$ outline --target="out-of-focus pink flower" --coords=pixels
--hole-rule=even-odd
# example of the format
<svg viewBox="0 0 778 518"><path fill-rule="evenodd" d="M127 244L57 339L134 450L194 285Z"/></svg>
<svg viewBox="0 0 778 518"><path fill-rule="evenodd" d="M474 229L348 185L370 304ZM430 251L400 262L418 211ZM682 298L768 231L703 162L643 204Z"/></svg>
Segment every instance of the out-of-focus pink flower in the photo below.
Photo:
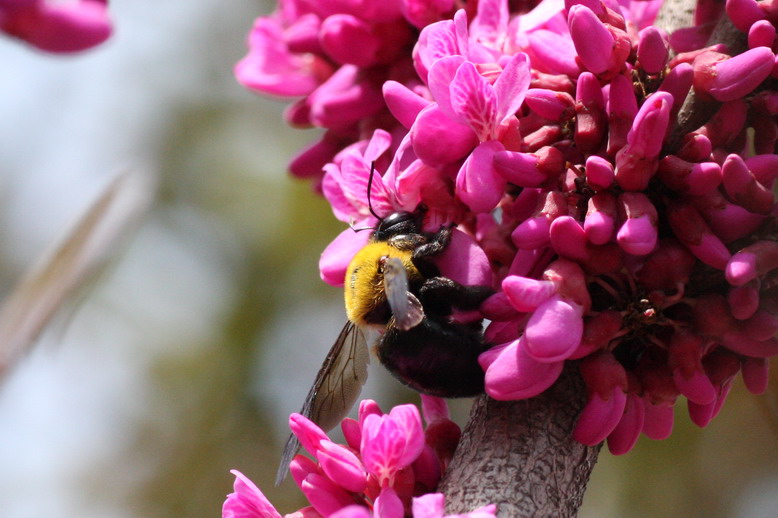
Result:
<svg viewBox="0 0 778 518"><path fill-rule="evenodd" d="M21 39L41 50L54 53L68 53L79 52L93 47L105 41L111 34L113 29L105 0L80 0L72 2L58 2L47 0L0 0L0 30L11 36Z"/></svg>

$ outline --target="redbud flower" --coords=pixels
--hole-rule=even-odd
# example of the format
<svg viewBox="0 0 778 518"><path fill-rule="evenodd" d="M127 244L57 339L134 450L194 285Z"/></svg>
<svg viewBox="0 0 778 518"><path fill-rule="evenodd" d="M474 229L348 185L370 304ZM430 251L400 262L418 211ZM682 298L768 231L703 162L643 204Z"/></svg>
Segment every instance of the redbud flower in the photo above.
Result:
<svg viewBox="0 0 778 518"><path fill-rule="evenodd" d="M69 53L83 51L104 42L112 33L112 25L108 13L106 0L80 0L72 2L53 2L46 0L1 0L0 5L0 30L11 36L21 39L41 50L54 53Z"/></svg>
<svg viewBox="0 0 778 518"><path fill-rule="evenodd" d="M374 401L361 401L359 409L359 421L344 419L342 426L349 445L334 444L318 426L297 413L290 417L291 429L315 461L298 454L290 465L290 472L311 505L285 516L302 518L335 517L366 517L401 518L408 515L406 510L411 509L413 518L443 517L443 494L433 493L442 474L441 463L448 463L459 438L459 427L448 418L448 410L444 401L438 398L426 397L423 402L428 427L425 434L418 409L413 405L400 405L384 415ZM280 514L257 487L241 473L232 471L235 476L234 493L228 495L223 507L223 518L281 518ZM495 516L495 506L488 506L461 516L484 518Z"/></svg>
<svg viewBox="0 0 778 518"><path fill-rule="evenodd" d="M293 162L295 174L312 177L340 220L371 228L376 222L367 205L367 182L373 169L370 203L379 216L426 205L425 229L435 231L443 224L456 224L451 244L438 260L441 274L467 284L485 284L499 289L479 310L491 320L483 336L490 347L479 356L488 396L504 401L537 397L555 382L566 366L580 370L586 386L587 402L572 436L587 445L606 441L613 454L627 453L642 434L660 440L672 434L674 404L686 398L691 420L703 427L719 412L739 371L752 393L766 390L768 358L778 355L778 307L775 303L778 246L775 236L778 208L773 191L778 173L778 98L765 80L776 71L771 4L749 0L727 0L726 11L737 27L749 34L749 50L733 56L724 45L704 46L720 10L704 4L695 15L695 25L668 36L652 24L662 1L542 1L525 13L506 0L481 0L467 11L448 0L402 0L380 15L338 2L320 8L282 9L267 19L278 37L261 41L256 56L247 57L268 80L267 92L296 88L301 98L287 114L290 123L325 127L325 135ZM344 425L353 458L304 426L299 429L320 460L293 464L293 476L314 488L327 510L340 505L342 491L356 491L368 477L366 504L337 510L345 516L369 516L377 504L386 513L395 513L397 498L410 510L409 478L430 489L449 458L455 435L446 417L430 420L423 440L368 404L358 422ZM342 284L345 266L368 237L347 229L323 252L320 268L326 282ZM679 135L679 113L691 90L716 112L699 126ZM325 470L345 483L325 484Z"/></svg>

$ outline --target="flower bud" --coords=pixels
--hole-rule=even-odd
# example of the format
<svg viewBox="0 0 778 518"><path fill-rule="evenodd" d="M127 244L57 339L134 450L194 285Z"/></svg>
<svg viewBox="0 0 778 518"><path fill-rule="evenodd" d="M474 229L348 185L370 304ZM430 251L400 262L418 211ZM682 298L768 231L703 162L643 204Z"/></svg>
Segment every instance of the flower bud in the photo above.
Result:
<svg viewBox="0 0 778 518"><path fill-rule="evenodd" d="M639 40L637 50L637 56L639 65L647 74L652 75L660 73L665 68L669 53L665 36L661 30L651 25L641 30L639 34Z"/></svg>
<svg viewBox="0 0 778 518"><path fill-rule="evenodd" d="M748 48L765 47L771 48L775 40L776 30L774 26L767 20L760 20L751 25L750 29L748 31Z"/></svg>
<svg viewBox="0 0 778 518"><path fill-rule="evenodd" d="M531 88L526 92L525 101L527 105L536 113L542 117L556 122L568 120L575 114L575 101L569 93L540 88Z"/></svg>
<svg viewBox="0 0 778 518"><path fill-rule="evenodd" d="M606 124L605 105L599 82L595 76L587 71L579 75L576 94L576 120L574 141L579 148L586 153L595 151L602 141L606 131Z"/></svg>
<svg viewBox="0 0 778 518"><path fill-rule="evenodd" d="M608 144L607 153L613 154L623 147L627 141L627 135L638 111L637 101L631 80L624 75L618 75L611 82L609 91L607 107L608 121Z"/></svg>
<svg viewBox="0 0 778 518"><path fill-rule="evenodd" d="M764 19L765 15L756 0L726 0L725 9L727 14L734 24L741 32L748 33L752 25L760 20Z"/></svg>
<svg viewBox="0 0 778 518"><path fill-rule="evenodd" d="M749 170L744 160L738 154L730 154L725 160L722 166L722 180L726 192L733 201L750 212L767 215L773 210L775 200L772 191L766 188L755 179L753 174Z"/></svg>
<svg viewBox="0 0 778 518"><path fill-rule="evenodd" d="M718 187L722 180L721 166L714 162L708 162L696 163L688 162L674 155L667 155L659 161L657 176L663 183L675 191L686 194L697 195L707 194Z"/></svg>
<svg viewBox="0 0 778 518"><path fill-rule="evenodd" d="M601 245L610 241L613 235L617 213L616 201L612 194L607 192L596 194L589 199L587 212L584 223L584 229L586 236L590 242L596 245Z"/></svg>
<svg viewBox="0 0 778 518"><path fill-rule="evenodd" d="M596 155L592 155L586 159L586 175L587 183L594 188L600 190L608 189L612 184L615 176L613 164L609 161Z"/></svg>
<svg viewBox="0 0 778 518"><path fill-rule="evenodd" d="M632 255L646 255L653 251L657 243L658 231L658 215L655 207L643 193L631 193L627 192L620 195L618 199L618 209L620 218L623 223L617 234L617 242L624 251Z"/></svg>
<svg viewBox="0 0 778 518"><path fill-rule="evenodd" d="M731 255L723 243L711 230L693 206L683 202L674 201L668 204L667 212L670 225L677 239L682 243L701 261L715 268L723 270L727 267L727 263L730 259Z"/></svg>
<svg viewBox="0 0 778 518"><path fill-rule="evenodd" d="M706 93L720 102L730 101L741 98L750 93L764 80L770 75L774 66L775 56L768 47L757 47L732 57L722 54L711 52L700 55L694 60L694 83L695 89Z"/></svg>

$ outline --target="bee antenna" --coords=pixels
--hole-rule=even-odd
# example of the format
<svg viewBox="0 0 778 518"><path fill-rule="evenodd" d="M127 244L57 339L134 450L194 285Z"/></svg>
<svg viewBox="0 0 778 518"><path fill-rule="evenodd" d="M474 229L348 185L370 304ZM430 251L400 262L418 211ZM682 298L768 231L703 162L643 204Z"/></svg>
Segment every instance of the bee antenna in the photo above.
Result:
<svg viewBox="0 0 778 518"><path fill-rule="evenodd" d="M371 198L371 189L375 172L375 161L371 161L371 168L367 186L367 191L368 207L370 212L374 217L380 221L382 218L376 214L372 207Z"/></svg>
<svg viewBox="0 0 778 518"><path fill-rule="evenodd" d="M349 222L349 226L354 232L358 232L366 230L374 230L374 228L372 227L366 227L356 228L355 226L356 220L352 217L351 217Z"/></svg>

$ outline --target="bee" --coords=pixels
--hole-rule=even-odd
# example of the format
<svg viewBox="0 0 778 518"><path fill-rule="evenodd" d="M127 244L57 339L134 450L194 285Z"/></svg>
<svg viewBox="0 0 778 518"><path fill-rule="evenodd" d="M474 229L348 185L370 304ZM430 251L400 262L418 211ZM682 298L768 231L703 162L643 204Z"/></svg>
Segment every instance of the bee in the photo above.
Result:
<svg viewBox="0 0 778 518"><path fill-rule="evenodd" d="M463 324L452 319L453 310L475 310L493 291L489 286L465 286L441 275L432 259L444 251L451 240L453 225L443 226L435 233L423 232L422 223L426 208L421 204L414 212L398 212L380 220L366 245L354 256L347 269L345 279L345 303L348 320L328 354L306 398L301 413L326 431L337 425L355 403L366 379L369 356L363 329L376 329L381 333L374 348L376 356L395 378L418 392L441 397L463 397L479 395L484 389L484 374L478 363L478 357L487 347L482 337L481 320ZM284 450L276 482L280 483L286 475L289 463L300 447L295 435L290 435Z"/></svg>

